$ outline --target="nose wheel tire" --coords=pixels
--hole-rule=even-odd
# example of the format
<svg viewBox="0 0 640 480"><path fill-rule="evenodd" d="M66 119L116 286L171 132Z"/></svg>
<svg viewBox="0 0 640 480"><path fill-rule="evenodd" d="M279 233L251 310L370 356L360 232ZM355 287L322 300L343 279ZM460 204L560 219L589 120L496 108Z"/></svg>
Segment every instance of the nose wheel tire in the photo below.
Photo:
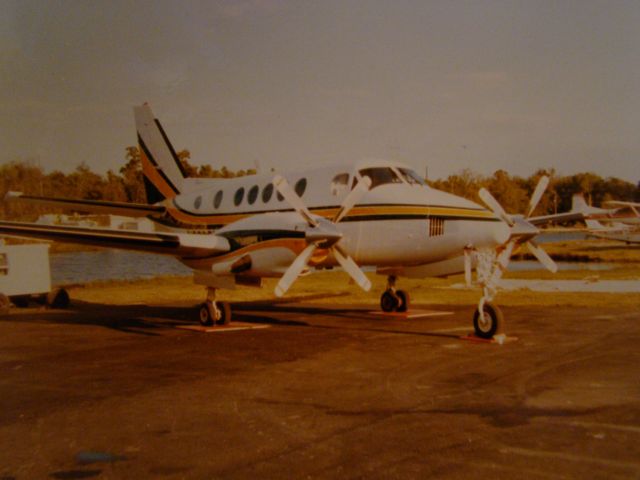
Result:
<svg viewBox="0 0 640 480"><path fill-rule="evenodd" d="M394 292L390 290L386 290L381 296L380 303L381 309L385 312L407 312L409 305L409 294L402 290L398 290Z"/></svg>
<svg viewBox="0 0 640 480"><path fill-rule="evenodd" d="M473 321L475 333L476 336L485 339L491 339L496 333L500 332L502 328L503 318L502 312L496 305L486 302L483 307L482 316L477 308L474 314Z"/></svg>

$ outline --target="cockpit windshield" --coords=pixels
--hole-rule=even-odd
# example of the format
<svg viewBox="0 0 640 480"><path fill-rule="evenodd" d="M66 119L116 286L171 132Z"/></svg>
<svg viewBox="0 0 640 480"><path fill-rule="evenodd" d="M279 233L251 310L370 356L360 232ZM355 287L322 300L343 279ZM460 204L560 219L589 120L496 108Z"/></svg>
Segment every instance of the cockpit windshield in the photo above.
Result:
<svg viewBox="0 0 640 480"><path fill-rule="evenodd" d="M403 168L398 168L401 174L407 183L414 185L426 185L425 181L414 171L409 169Z"/></svg>
<svg viewBox="0 0 640 480"><path fill-rule="evenodd" d="M381 167L377 168L371 168L361 169L359 172L362 177L368 176L371 180L372 184L370 188L372 189L376 187L384 184L395 183L402 183L402 180L398 176L391 168L387 167Z"/></svg>

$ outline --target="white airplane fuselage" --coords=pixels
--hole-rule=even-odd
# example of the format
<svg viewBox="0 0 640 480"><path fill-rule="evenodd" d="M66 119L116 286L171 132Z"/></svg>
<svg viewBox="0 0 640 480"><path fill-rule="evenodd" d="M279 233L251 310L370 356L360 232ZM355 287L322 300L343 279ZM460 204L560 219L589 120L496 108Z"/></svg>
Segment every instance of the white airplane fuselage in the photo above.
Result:
<svg viewBox="0 0 640 480"><path fill-rule="evenodd" d="M361 162L353 168L334 166L303 170L285 175L313 215L330 219L338 212L341 202L361 176L360 172L378 170L391 171L395 177L394 182L374 185L336 227L342 235L339 245L361 266L386 267L413 267L462 257L465 247L494 247L508 240L509 227L490 211L466 199L434 189L423 184L408 182L399 169L409 170L400 164L389 162ZM197 270L208 270L217 275L233 274L234 264L244 257L250 259L250 267L239 272L244 276L269 277L281 275L308 243L304 237L306 222L272 187L273 173L228 179L189 179L188 192L164 203L172 220L192 229L201 229L229 240L233 250L225 254L207 258L181 257L183 263ZM329 254L313 256L311 265L319 268L336 266L336 260ZM447 275L461 272L464 266L460 260Z"/></svg>

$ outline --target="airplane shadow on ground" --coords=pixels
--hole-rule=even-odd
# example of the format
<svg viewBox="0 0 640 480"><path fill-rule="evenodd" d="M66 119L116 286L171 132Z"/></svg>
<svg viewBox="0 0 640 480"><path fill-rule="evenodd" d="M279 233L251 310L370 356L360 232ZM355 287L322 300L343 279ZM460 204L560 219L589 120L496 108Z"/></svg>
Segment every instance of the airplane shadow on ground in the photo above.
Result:
<svg viewBox="0 0 640 480"><path fill-rule="evenodd" d="M0 316L0 322L9 321L25 323L36 323L98 326L132 334L155 336L162 336L162 330L171 329L182 326L198 325L198 305L146 305L142 304L122 305L114 305L73 300L66 310L56 310L44 308L12 309L11 313ZM321 328L326 329L355 330L379 332L408 335L421 335L450 338L458 338L458 336L444 333L417 331L409 325L407 319L385 317L371 313L370 309L359 307L333 307L303 305L297 302L316 298L316 296L269 300L232 303L233 321L256 324ZM338 324L316 323L313 318L331 317L347 320ZM303 318L308 317L309 321L293 318L298 315Z"/></svg>

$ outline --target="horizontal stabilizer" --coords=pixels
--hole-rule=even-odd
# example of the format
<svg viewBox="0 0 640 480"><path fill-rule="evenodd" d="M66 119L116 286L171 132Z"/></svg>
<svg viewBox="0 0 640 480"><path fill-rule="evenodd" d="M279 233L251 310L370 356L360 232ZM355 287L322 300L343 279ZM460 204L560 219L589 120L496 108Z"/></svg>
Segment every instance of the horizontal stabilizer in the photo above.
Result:
<svg viewBox="0 0 640 480"><path fill-rule="evenodd" d="M33 204L51 206L61 208L77 212L88 213L111 214L132 217L146 217L154 215L162 215L165 211L165 207L161 205L136 204L132 203L96 200L91 200L71 199L51 197L43 197L27 195L20 192L13 192L9 191L4 198L4 202L27 202Z"/></svg>
<svg viewBox="0 0 640 480"><path fill-rule="evenodd" d="M47 225L31 223L0 221L0 236L6 236L52 240L60 242L91 245L101 247L143 251L187 257L199 257L228 252L230 249L229 240L211 233L205 234L149 232L69 226Z"/></svg>

